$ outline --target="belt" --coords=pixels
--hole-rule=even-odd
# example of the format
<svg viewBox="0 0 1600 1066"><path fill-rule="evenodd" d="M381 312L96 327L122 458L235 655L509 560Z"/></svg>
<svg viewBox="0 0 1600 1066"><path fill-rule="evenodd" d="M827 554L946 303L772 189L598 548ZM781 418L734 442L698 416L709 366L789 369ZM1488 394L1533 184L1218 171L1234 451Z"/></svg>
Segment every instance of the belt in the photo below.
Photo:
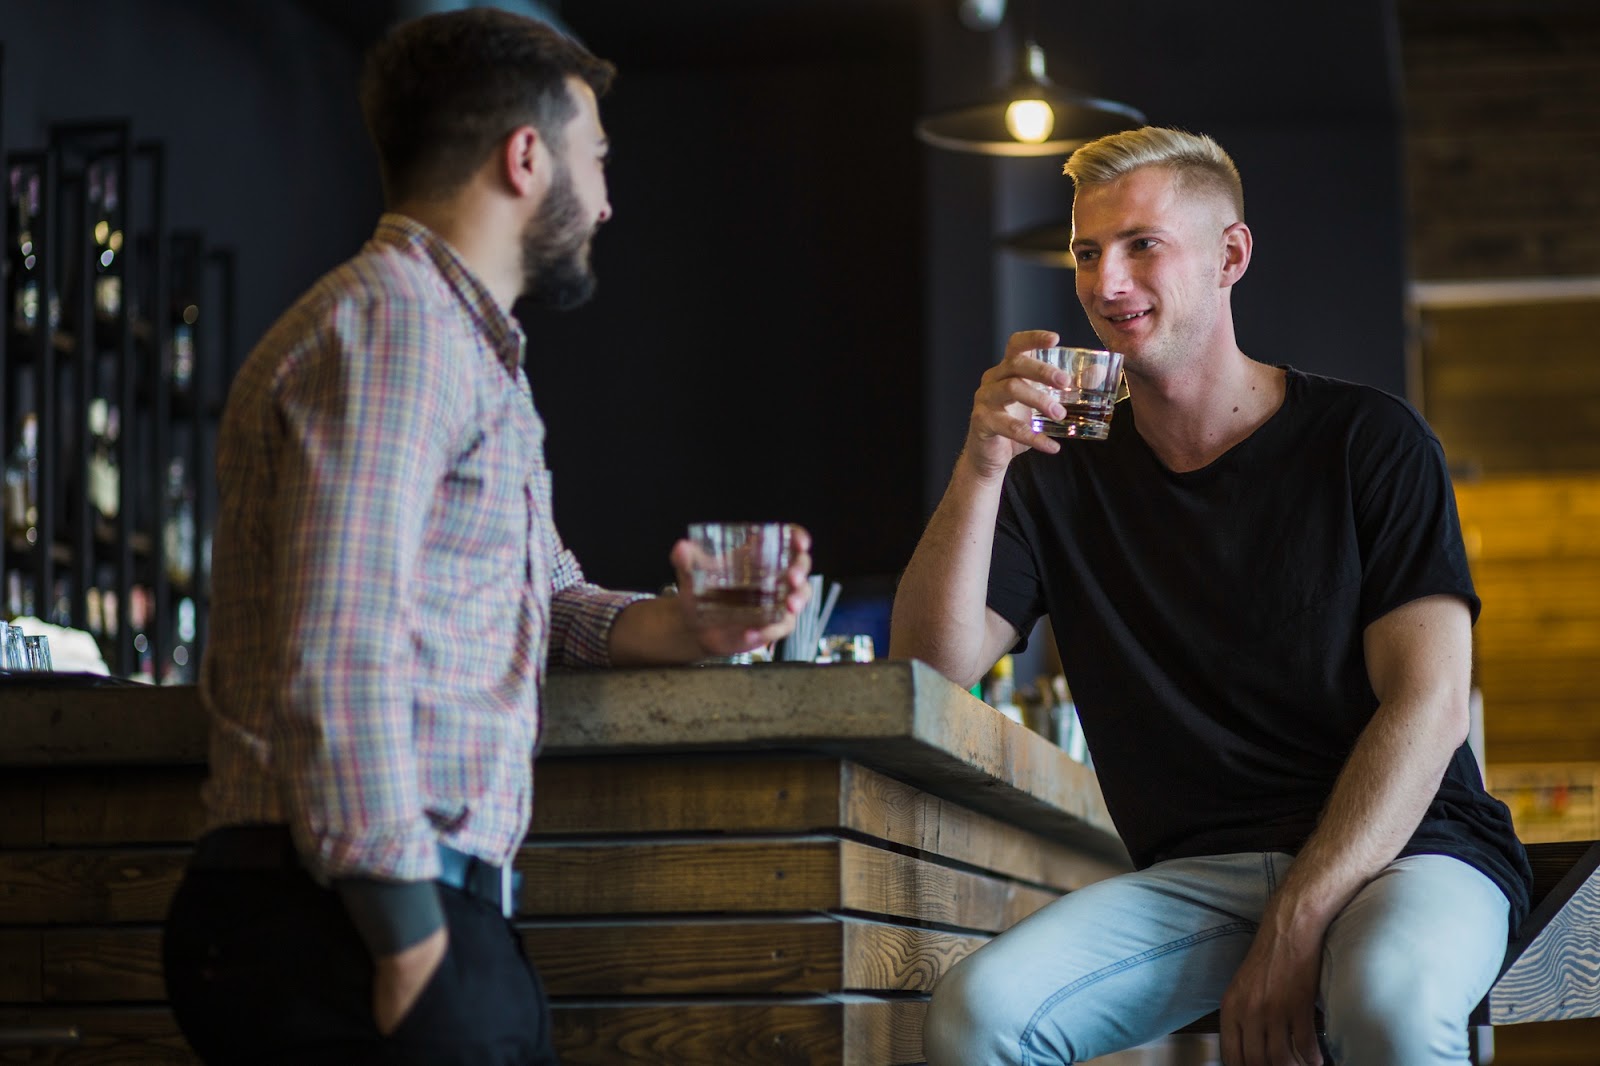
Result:
<svg viewBox="0 0 1600 1066"><path fill-rule="evenodd" d="M198 841L191 864L195 869L218 870L269 870L304 869L287 827L282 825L240 825L223 827L209 832ZM509 865L499 866L441 843L438 847L441 869L437 882L489 903L509 918L514 912L523 876Z"/></svg>

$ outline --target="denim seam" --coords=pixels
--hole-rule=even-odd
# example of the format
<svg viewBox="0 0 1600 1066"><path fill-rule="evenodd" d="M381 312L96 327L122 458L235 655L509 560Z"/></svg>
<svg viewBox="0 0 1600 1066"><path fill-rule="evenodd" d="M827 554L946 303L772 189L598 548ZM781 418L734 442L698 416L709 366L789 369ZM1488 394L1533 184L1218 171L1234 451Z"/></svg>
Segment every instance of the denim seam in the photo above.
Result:
<svg viewBox="0 0 1600 1066"><path fill-rule="evenodd" d="M1035 1061L1033 1052L1027 1045L1043 1020L1065 999L1091 985L1119 973L1164 955L1216 937L1254 928L1255 923L1241 920L1195 933L1183 938L1149 949L1079 978L1051 995L1032 1016L1020 1035L1019 1050L1022 1056L1021 1066L1032 1066Z"/></svg>

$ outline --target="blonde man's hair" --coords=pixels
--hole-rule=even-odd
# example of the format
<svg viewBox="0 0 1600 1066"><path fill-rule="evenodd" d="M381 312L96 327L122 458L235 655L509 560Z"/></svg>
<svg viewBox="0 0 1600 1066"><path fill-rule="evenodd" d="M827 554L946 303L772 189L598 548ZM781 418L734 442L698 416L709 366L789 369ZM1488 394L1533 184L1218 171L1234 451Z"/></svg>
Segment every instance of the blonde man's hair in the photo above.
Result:
<svg viewBox="0 0 1600 1066"><path fill-rule="evenodd" d="M1139 129L1108 135L1081 145L1067 160L1063 172L1073 180L1075 192L1087 186L1109 183L1141 168L1159 166L1172 170L1181 191L1204 191L1219 195L1232 205L1239 222L1244 219L1242 182L1235 164L1224 149L1209 137L1177 129L1147 126Z"/></svg>

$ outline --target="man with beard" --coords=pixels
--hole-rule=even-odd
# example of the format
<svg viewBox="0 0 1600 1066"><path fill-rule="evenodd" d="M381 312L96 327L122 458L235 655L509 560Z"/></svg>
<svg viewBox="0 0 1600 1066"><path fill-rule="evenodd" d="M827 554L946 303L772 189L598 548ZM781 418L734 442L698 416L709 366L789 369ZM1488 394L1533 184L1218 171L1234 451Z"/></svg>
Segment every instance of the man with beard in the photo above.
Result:
<svg viewBox="0 0 1600 1066"><path fill-rule="evenodd" d="M1314 1014L1320 1006L1332 1059L1345 1066L1440 1066L1467 1062L1467 1017L1498 974L1508 935L1527 911L1529 870L1505 806L1486 793L1466 740L1472 621L1477 609L1442 448L1424 421L1396 396L1249 358L1236 342L1230 294L1249 266L1253 244L1235 164L1212 139L1146 127L1089 142L1070 157L1077 297L1103 343L1124 354L1127 391L1104 442L1056 441L1033 430L1032 409L1060 419L1062 374L1028 352L1058 342L1053 332L1018 333L976 391L964 452L896 594L891 654L921 658L968 685L1048 614L1111 815L1138 869L1063 896L961 961L936 987L926 1020L925 1051L932 1066L1075 1063L1145 1043L1219 1008L1225 1066L1315 1066L1323 1061Z"/></svg>
<svg viewBox="0 0 1600 1066"><path fill-rule="evenodd" d="M696 627L692 595L659 599L589 585L553 527L540 423L522 367L524 336L510 312L518 297L567 308L590 296L589 239L610 213L603 167L607 146L596 107L613 69L546 25L485 7L406 22L374 46L362 75L362 108L379 157L388 209L362 252L315 284L263 337L232 387L219 438L220 521L215 540L212 621L200 692L210 719L210 776L203 791L209 824L171 907L163 952L169 994L184 1035L207 1063L552 1064L545 994L508 920L516 891L510 865L530 820L539 694L548 655L563 665L675 663L752 649L787 633L805 596L808 538L796 532L787 619L762 631ZM690 547L681 541L671 553L684 590Z"/></svg>

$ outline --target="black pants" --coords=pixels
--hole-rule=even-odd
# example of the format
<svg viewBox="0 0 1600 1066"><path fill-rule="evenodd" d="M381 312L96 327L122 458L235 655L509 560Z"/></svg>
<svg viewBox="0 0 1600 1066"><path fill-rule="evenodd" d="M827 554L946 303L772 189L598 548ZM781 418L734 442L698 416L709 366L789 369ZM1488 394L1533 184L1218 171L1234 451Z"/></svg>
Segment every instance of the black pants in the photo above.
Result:
<svg viewBox="0 0 1600 1066"><path fill-rule="evenodd" d="M372 1015L373 964L335 892L317 885L302 869L290 866L276 870L189 869L175 897L165 930L163 959L168 995L185 1038L209 1066L556 1066L546 994L510 923L491 905L452 888L440 887L449 933L449 948L436 973L394 1034L380 1036Z"/></svg>

